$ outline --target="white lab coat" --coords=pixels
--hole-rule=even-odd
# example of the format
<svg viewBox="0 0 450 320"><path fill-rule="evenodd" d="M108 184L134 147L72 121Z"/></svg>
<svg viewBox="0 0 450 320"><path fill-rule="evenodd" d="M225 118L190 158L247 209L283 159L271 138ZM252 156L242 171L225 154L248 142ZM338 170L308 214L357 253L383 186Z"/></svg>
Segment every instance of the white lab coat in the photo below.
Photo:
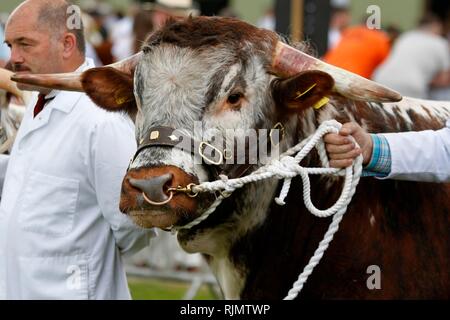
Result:
<svg viewBox="0 0 450 320"><path fill-rule="evenodd" d="M7 299L129 299L130 295L122 262L121 254L135 252L148 245L155 231L140 229L118 210L121 184L130 158L136 149L133 124L127 116L105 111L95 106L84 93L70 92L59 92L56 96L35 119L32 114L37 98L33 98L27 109L9 160L0 205L0 298ZM93 65L89 58L80 69L85 69Z"/></svg>
<svg viewBox="0 0 450 320"><path fill-rule="evenodd" d="M406 132L402 133L382 134L387 138L391 151L392 162L391 173L384 179L394 178L392 179L432 182L450 182L450 120L448 120L445 128L436 131Z"/></svg>

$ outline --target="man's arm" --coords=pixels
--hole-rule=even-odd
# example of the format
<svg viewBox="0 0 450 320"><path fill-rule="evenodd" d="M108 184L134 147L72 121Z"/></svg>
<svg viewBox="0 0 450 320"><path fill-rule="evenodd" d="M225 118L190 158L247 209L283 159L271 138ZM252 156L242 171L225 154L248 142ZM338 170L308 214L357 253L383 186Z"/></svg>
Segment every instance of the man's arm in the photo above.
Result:
<svg viewBox="0 0 450 320"><path fill-rule="evenodd" d="M368 133L355 123L346 123L339 134L330 134L325 137L326 147L331 160L330 165L337 168L347 167L359 154L363 154L363 163L365 167L366 175L373 175L383 178L391 178L403 180L434 182L450 182L450 120L445 128L435 131L410 132L374 135ZM353 136L362 149L358 149L348 139L349 134Z"/></svg>
<svg viewBox="0 0 450 320"><path fill-rule="evenodd" d="M382 134L387 139L391 151L392 163L391 173L386 177L402 180L407 180L431 182L450 182L450 119L445 128L435 131L407 132L395 134Z"/></svg>
<svg viewBox="0 0 450 320"><path fill-rule="evenodd" d="M97 128L92 152L94 159L94 183L98 201L104 217L110 224L118 247L123 254L130 255L135 253L148 246L152 237L157 233L152 229L144 229L137 226L125 215L119 211L119 205L122 181L125 175L129 161L136 149L136 143L134 137L134 127L131 121L121 114L107 113L103 122Z"/></svg>

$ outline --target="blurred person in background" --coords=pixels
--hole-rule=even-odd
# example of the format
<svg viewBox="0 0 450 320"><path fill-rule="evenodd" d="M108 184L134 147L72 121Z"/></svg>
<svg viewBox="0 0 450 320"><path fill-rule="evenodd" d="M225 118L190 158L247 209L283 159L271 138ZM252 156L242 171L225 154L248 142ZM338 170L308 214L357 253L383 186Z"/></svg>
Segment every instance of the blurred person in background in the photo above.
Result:
<svg viewBox="0 0 450 320"><path fill-rule="evenodd" d="M441 86L441 87L435 85L433 86L432 84L430 91L430 99L434 100L449 101L450 101L450 85ZM448 44L450 49L450 31L448 31L446 38ZM436 82L437 78L433 81ZM444 75L445 77L445 73L441 73Z"/></svg>
<svg viewBox="0 0 450 320"><path fill-rule="evenodd" d="M91 58L94 62L95 66L99 67L103 65L103 63L99 57L95 48L101 44L103 40L101 35L98 31L96 27L96 23L94 19L89 15L85 13L82 13L82 20L85 27L86 51L86 57Z"/></svg>
<svg viewBox="0 0 450 320"><path fill-rule="evenodd" d="M375 29L369 29L365 24L347 28L342 33L341 39L335 47L330 49L325 55L323 59L327 62L334 65L362 76L369 79L371 78L374 71L386 58L389 54L390 50L390 41L389 37L384 31Z"/></svg>
<svg viewBox="0 0 450 320"><path fill-rule="evenodd" d="M133 48L134 54L140 51L143 44L147 37L154 29L153 24L153 13L152 6L148 4L143 4L140 9L137 13L134 18L133 27L134 43Z"/></svg>
<svg viewBox="0 0 450 320"><path fill-rule="evenodd" d="M376 71L374 76L374 80L400 92L402 95L417 98L426 99L430 98L430 87L445 87L450 86L450 58L449 43L442 37L443 29L443 23L438 17L428 14L421 20L417 29L407 32L400 36L395 44L389 57Z"/></svg>
<svg viewBox="0 0 450 320"><path fill-rule="evenodd" d="M401 29L396 25L394 24L389 24L385 29L386 33L387 33L391 42L391 48L392 48L394 44L400 36L402 33Z"/></svg>
<svg viewBox="0 0 450 320"><path fill-rule="evenodd" d="M333 7L332 10L329 29L328 36L328 48L331 49L335 47L339 42L341 38L343 31L350 25L351 19L350 11L345 5L341 7Z"/></svg>
<svg viewBox="0 0 450 320"><path fill-rule="evenodd" d="M260 28L267 29L273 31L275 31L276 25L276 20L275 11L273 7L270 7L270 8L266 10L265 14L258 20L257 25Z"/></svg>
<svg viewBox="0 0 450 320"><path fill-rule="evenodd" d="M114 60L117 61L122 60L132 55L134 51L134 46L133 25L134 17L137 11L135 6L133 6L128 10L128 14L121 19L117 21L113 27L109 36L112 44L111 52Z"/></svg>
<svg viewBox="0 0 450 320"><path fill-rule="evenodd" d="M174 17L188 17L189 15L196 16L200 14L200 12L197 8L195 3L191 0L156 0L153 6L153 25L155 29L160 28L169 18Z"/></svg>

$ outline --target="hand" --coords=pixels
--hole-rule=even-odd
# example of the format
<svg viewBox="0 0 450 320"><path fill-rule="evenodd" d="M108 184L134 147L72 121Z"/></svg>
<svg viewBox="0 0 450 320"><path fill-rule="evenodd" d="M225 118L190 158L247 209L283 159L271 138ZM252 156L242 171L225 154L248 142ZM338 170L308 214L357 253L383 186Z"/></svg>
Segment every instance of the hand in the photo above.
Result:
<svg viewBox="0 0 450 320"><path fill-rule="evenodd" d="M369 133L368 133L355 122L344 123L339 133L340 134L329 134L325 135L324 140L330 161L330 166L336 168L344 168L350 166L357 157L361 154L363 155L363 164L366 165L370 160L372 155L373 143L372 139ZM349 138L350 134L355 140L359 144L360 148L357 148L355 144Z"/></svg>

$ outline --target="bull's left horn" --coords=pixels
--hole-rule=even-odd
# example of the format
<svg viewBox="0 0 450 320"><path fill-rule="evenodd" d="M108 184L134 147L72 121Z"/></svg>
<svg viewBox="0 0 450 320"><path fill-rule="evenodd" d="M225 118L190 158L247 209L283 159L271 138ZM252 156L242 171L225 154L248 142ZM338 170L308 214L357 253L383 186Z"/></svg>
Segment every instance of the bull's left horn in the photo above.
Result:
<svg viewBox="0 0 450 320"><path fill-rule="evenodd" d="M11 80L11 76L14 74L10 71L2 68L0 68L0 88L6 90L6 91L11 93L18 97L22 98L23 96L23 92L17 88L16 84L12 81Z"/></svg>
<svg viewBox="0 0 450 320"><path fill-rule="evenodd" d="M396 102L401 100L402 96L397 92L384 86L355 74L337 67L331 65L298 50L282 42L278 42L276 46L272 63L272 67L275 74L285 77L291 76L306 70L319 70L329 74L335 79L335 86L334 90L344 96L351 99L358 100L378 102Z"/></svg>
<svg viewBox="0 0 450 320"><path fill-rule="evenodd" d="M22 83L36 87L48 88L53 89L69 91L76 91L83 92L84 90L82 86L82 73L77 73L46 74L16 74L10 78L18 83ZM126 59L120 61L116 63L105 66L106 67L111 67L127 74L132 74L143 52L140 52Z"/></svg>

